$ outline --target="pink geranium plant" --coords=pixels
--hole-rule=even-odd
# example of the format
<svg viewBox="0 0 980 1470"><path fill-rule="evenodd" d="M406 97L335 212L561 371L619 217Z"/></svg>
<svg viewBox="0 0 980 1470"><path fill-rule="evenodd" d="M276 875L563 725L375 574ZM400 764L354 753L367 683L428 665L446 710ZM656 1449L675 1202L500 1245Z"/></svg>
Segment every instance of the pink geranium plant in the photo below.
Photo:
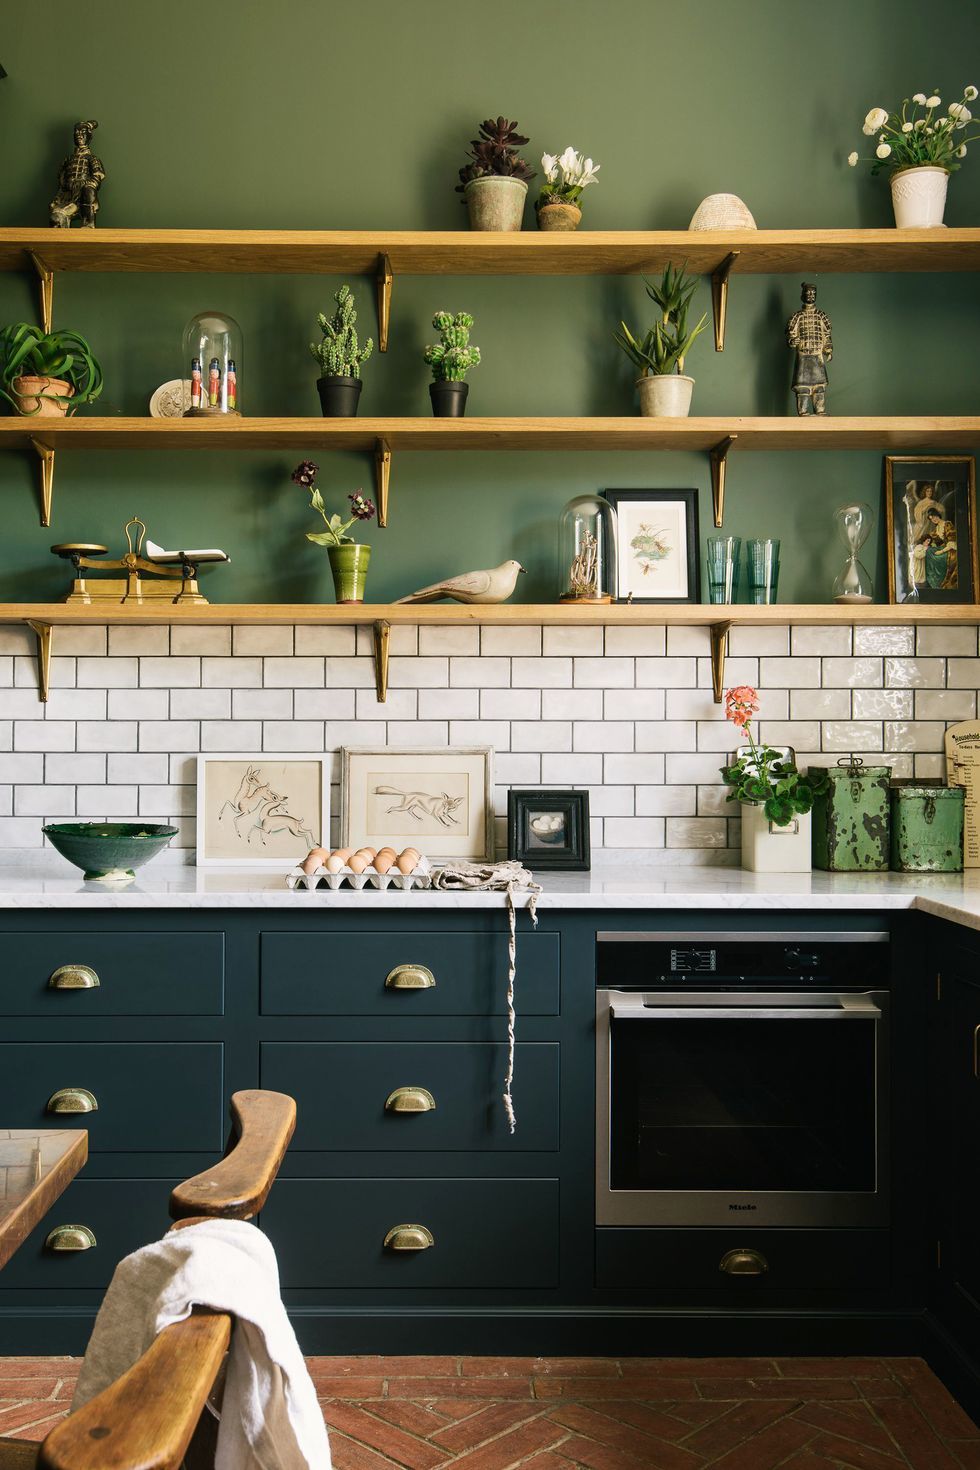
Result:
<svg viewBox="0 0 980 1470"><path fill-rule="evenodd" d="M799 815L810 811L814 799L827 785L826 771L803 775L784 753L755 740L751 725L760 708L758 692L750 686L743 685L730 688L725 695L725 716L747 740L749 749L721 771L725 783L732 788L727 800L763 806L766 818L777 826L787 826Z"/></svg>

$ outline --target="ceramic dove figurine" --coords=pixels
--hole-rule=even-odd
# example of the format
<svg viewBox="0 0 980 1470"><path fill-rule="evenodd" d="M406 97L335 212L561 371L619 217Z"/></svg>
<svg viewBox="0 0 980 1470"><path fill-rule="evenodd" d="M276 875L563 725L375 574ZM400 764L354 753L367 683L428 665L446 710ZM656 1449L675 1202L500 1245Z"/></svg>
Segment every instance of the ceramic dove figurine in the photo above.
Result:
<svg viewBox="0 0 980 1470"><path fill-rule="evenodd" d="M500 603L508 599L514 592L518 575L526 570L517 560L508 560L496 568L467 572L426 587L397 600L402 603L420 603L448 599L469 604L485 604Z"/></svg>

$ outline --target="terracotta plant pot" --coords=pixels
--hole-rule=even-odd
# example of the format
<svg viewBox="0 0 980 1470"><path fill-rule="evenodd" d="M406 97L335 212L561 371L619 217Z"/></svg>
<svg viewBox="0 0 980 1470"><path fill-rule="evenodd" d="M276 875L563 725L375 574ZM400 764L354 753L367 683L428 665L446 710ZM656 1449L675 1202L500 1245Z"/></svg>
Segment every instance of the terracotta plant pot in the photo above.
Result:
<svg viewBox="0 0 980 1470"><path fill-rule="evenodd" d="M353 417L357 415L359 400L363 384L361 379L355 377L328 375L317 379L317 387L323 416Z"/></svg>
<svg viewBox="0 0 980 1470"><path fill-rule="evenodd" d="M527 193L527 185L524 181L509 177L493 175L471 180L465 187L464 195L467 204L470 226L473 230L493 232L516 232L522 229L523 211Z"/></svg>
<svg viewBox="0 0 980 1470"><path fill-rule="evenodd" d="M903 229L934 228L942 226L949 178L947 170L937 166L919 165L896 171L889 177L896 228Z"/></svg>
<svg viewBox="0 0 980 1470"><path fill-rule="evenodd" d="M582 211L574 204L556 202L539 207L537 214L538 228L543 231L555 231L570 232L577 229L582 217Z"/></svg>
<svg viewBox="0 0 980 1470"><path fill-rule="evenodd" d="M659 375L645 375L637 380L640 397L640 411L642 416L657 417L684 417L689 416L694 384L694 378L678 374Z"/></svg>
<svg viewBox="0 0 980 1470"><path fill-rule="evenodd" d="M328 555L334 582L336 603L341 604L363 603L366 577L371 554L370 545L350 544L327 547Z"/></svg>
<svg viewBox="0 0 980 1470"><path fill-rule="evenodd" d="M469 385L464 382L437 381L430 384L429 391L434 417L464 417Z"/></svg>
<svg viewBox="0 0 980 1470"><path fill-rule="evenodd" d="M12 392L19 413L35 417L57 417L66 415L75 390L68 381L44 376L27 375L13 379L11 386ZM46 394L57 395L57 397L41 396Z"/></svg>

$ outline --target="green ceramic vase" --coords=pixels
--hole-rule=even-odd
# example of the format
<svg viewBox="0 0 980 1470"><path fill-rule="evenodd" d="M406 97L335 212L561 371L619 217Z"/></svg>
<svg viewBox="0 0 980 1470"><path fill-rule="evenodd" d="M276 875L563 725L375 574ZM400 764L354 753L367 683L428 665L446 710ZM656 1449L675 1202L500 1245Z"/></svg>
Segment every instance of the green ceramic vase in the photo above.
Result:
<svg viewBox="0 0 980 1470"><path fill-rule="evenodd" d="M350 544L327 547L334 583L337 604L360 603L364 601L365 582L372 549L369 545Z"/></svg>

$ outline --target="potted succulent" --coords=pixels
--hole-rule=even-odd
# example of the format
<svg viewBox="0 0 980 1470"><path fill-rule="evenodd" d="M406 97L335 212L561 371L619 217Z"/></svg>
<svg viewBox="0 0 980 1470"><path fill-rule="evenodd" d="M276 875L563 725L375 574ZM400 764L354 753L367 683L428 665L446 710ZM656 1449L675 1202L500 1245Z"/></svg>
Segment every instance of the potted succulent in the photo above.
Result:
<svg viewBox="0 0 980 1470"><path fill-rule="evenodd" d="M434 416L459 417L464 415L469 386L464 380L467 371L481 362L480 347L469 345L469 332L474 323L473 315L461 311L453 315L445 311L436 311L431 325L443 336L440 343L426 346L423 353L424 361L431 366L433 378L429 388Z"/></svg>
<svg viewBox="0 0 980 1470"><path fill-rule="evenodd" d="M0 390L20 415L46 417L63 416L98 397L104 384L102 370L84 338L71 331L45 332L32 324L18 323L4 328L0 334Z"/></svg>
<svg viewBox="0 0 980 1470"><path fill-rule="evenodd" d="M579 203L583 190L595 180L600 165L569 147L559 156L544 154L541 161L545 177L536 206L538 228L545 231L574 231L579 225L582 215Z"/></svg>
<svg viewBox="0 0 980 1470"><path fill-rule="evenodd" d="M469 152L471 162L460 169L457 191L463 194L468 210L470 227L476 231L520 231L528 182L536 176L518 150L530 140L517 132L517 123L499 117L486 120L479 125L479 137L471 141Z"/></svg>
<svg viewBox="0 0 980 1470"><path fill-rule="evenodd" d="M940 95L920 93L903 100L900 112L890 113L879 107L871 108L863 123L864 136L876 138L875 155L869 161L873 175L888 170L896 228L932 228L942 226L949 174L960 167L960 160L967 155L967 144L980 136L965 131L973 119L968 104L979 96L976 86L966 86L961 101L950 104L943 113ZM853 168L862 161L856 151L850 154L847 161Z"/></svg>
<svg viewBox="0 0 980 1470"><path fill-rule="evenodd" d="M707 318L704 314L690 331L686 321L691 300L699 280L687 276L683 269L675 269L668 263L658 286L645 283L647 293L660 310L660 317L640 342L636 340L624 322L620 322L621 331L615 334L616 340L642 373L637 382L640 394L641 415L680 417L689 415L695 379L683 374L685 358L694 341L706 327Z"/></svg>
<svg viewBox="0 0 980 1470"><path fill-rule="evenodd" d="M326 547L334 581L335 597L338 604L362 603L364 599L365 580L371 553L371 546L357 543L347 534L356 521L368 521L375 516L375 505L358 490L348 495L350 514L346 521L338 514L328 515L316 481L318 466L309 460L300 463L292 473L292 481L310 491L311 507L321 514L325 525L324 532L306 532L308 541Z"/></svg>
<svg viewBox="0 0 980 1470"><path fill-rule="evenodd" d="M321 366L322 374L317 383L323 416L356 416L362 385L359 368L373 353L373 339L369 337L363 347L359 347L356 325L357 315L350 287L345 284L335 294L336 310L330 320L321 312L317 318L323 338L319 343L310 343L311 353Z"/></svg>
<svg viewBox="0 0 980 1470"><path fill-rule="evenodd" d="M759 710L759 694L749 685L730 688L725 695L726 717L748 740L748 748L737 751L733 763L720 769L724 782L732 789L727 800L741 802L742 828L742 867L751 871L810 872L811 866L811 842L810 813L815 796L827 787L827 771L814 771L804 775L798 771L791 753L755 742L750 723Z"/></svg>

